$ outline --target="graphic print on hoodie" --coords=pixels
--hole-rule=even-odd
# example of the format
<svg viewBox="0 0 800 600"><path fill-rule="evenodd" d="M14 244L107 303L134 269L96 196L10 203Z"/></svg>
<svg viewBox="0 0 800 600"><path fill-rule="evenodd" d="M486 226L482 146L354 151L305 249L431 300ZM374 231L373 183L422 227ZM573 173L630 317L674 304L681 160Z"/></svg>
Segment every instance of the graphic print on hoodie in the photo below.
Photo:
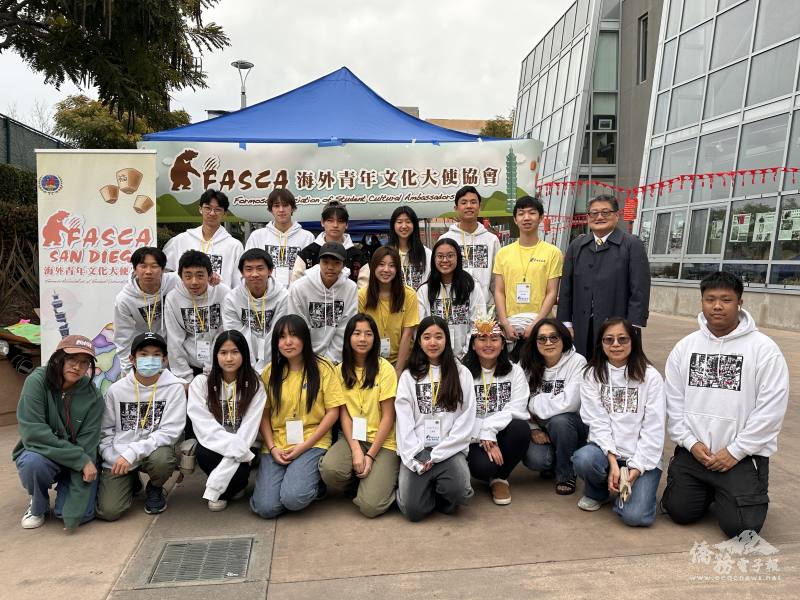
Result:
<svg viewBox="0 0 800 600"><path fill-rule="evenodd" d="M224 227L219 227L210 241L204 241L202 234L202 226L199 227L190 229L170 239L165 245L163 250L167 258L167 268L177 272L181 256L188 250L197 250L205 253L211 260L213 272L219 274L222 283L230 287L236 287L242 279L238 270L238 263L244 249L240 241L229 234Z"/></svg>
<svg viewBox="0 0 800 600"><path fill-rule="evenodd" d="M495 257L500 248L500 244L497 236L487 230L480 222L473 233L467 233L460 228L457 222L455 223L440 237L455 240L461 248L464 269L471 274L482 289L488 292L492 279L492 271ZM489 300L488 304L493 304L491 294L487 294Z"/></svg>
<svg viewBox="0 0 800 600"><path fill-rule="evenodd" d="M283 286L288 287L291 273L295 263L298 253L314 241L314 235L303 229L299 223L293 223L286 233L282 233L275 227L274 222L269 222L266 226L253 232L248 239L244 249L260 248L269 253L274 263L273 277Z"/></svg>

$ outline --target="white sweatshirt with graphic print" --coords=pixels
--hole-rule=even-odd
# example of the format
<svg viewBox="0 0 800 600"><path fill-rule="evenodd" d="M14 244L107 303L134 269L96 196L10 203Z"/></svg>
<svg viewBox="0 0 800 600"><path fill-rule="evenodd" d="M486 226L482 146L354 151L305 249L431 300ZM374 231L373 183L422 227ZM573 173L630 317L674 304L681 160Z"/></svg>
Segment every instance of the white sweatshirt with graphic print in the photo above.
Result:
<svg viewBox="0 0 800 600"><path fill-rule="evenodd" d="M587 360L573 349L563 354L556 365L544 370L543 380L539 390L532 391L528 405L528 411L538 419L549 419L557 415L567 413L578 413L581 403L580 390L583 379L583 371ZM532 430L540 427L532 420L530 423Z"/></svg>
<svg viewBox="0 0 800 600"><path fill-rule="evenodd" d="M733 332L718 338L709 331L706 320L702 313L698 316L699 330L682 339L669 355L666 365L666 389L668 416L668 430L671 440L689 450L699 440L715 453L725 448L738 460L755 455L770 457L777 449L777 440L789 400L789 376L786 361L777 344L758 330L752 316L741 308L739 325Z"/></svg>
<svg viewBox="0 0 800 600"><path fill-rule="evenodd" d="M453 294L451 284L441 284L439 294L432 307L428 297L429 284L425 283L417 291L420 319L432 315L439 316L447 321L451 339L452 348L456 358L461 359L468 352L472 325L478 315L486 314L486 304L484 295L477 281L466 303L457 304Z"/></svg>
<svg viewBox="0 0 800 600"><path fill-rule="evenodd" d="M587 372L581 385L581 401L580 414L583 421L589 428L588 441L597 444L605 453L611 452L621 459L626 460L629 467L638 469L642 473L660 467L662 457L665 434L666 405L662 376L653 366L647 366L644 383L633 381L627 376L626 367L615 367L608 364L609 375L607 384L602 384L595 379L593 369Z"/></svg>
<svg viewBox="0 0 800 600"><path fill-rule="evenodd" d="M133 371L111 385L106 392L99 448L104 468L111 468L120 456L125 458L133 468L138 467L142 460L158 448L164 446L174 446L185 429L186 409L185 381L177 377L169 370L165 369L153 386L146 386L138 382Z"/></svg>
<svg viewBox="0 0 800 600"><path fill-rule="evenodd" d="M434 418L440 421L440 440L438 444L428 444L431 449L431 461L437 464L459 453L467 454L476 417L475 398L472 375L466 367L456 361L463 398L462 403L453 411L445 411L439 402L435 408L432 407L431 381L428 373L418 382L406 368L399 379L395 400L397 452L405 466L419 474L424 465L414 460L414 456L425 447L425 418ZM432 366L431 371L435 381L440 381L440 367Z"/></svg>
<svg viewBox="0 0 800 600"><path fill-rule="evenodd" d="M481 368L481 375L473 379L473 384L476 401L476 418L470 442L475 443L481 440L496 441L498 433L506 428L513 419L528 421L527 405L529 396L529 388L527 379L521 367L512 363L512 370L507 375L495 376L494 371Z"/></svg>
<svg viewBox="0 0 800 600"><path fill-rule="evenodd" d="M238 269L238 263L244 248L240 241L230 235L224 227L220 226L209 241L204 241L202 233L202 226L190 229L170 239L162 249L167 257L167 267L171 270L177 272L181 256L188 250L194 250L201 251L207 254L211 260L213 271L220 275L221 282L229 287L235 287L240 283L241 275Z"/></svg>
<svg viewBox="0 0 800 600"><path fill-rule="evenodd" d="M290 277L298 252L313 242L314 238L312 233L303 229L297 221L291 225L287 232L281 232L275 227L274 222L268 222L266 226L253 232L249 237L244 249L258 248L266 250L272 258L274 264L273 277L285 287L289 286Z"/></svg>
<svg viewBox="0 0 800 600"><path fill-rule="evenodd" d="M441 237L455 240L461 248L463 260L463 268L473 276L481 289L486 291L489 305L493 305L493 294L489 291L493 289L493 266L496 254L500 249L500 243L498 237L486 229L482 223L478 223L476 229L472 234L462 230L458 223L453 223Z"/></svg>

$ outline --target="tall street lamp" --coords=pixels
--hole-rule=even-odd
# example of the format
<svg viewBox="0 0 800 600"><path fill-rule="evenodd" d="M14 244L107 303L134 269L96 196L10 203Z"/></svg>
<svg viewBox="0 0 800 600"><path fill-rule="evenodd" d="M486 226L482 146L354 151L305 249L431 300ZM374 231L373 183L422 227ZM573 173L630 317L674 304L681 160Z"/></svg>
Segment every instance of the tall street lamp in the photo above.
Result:
<svg viewBox="0 0 800 600"><path fill-rule="evenodd" d="M236 60L231 63L231 65L238 70L241 84L241 103L240 108L242 109L247 106L246 92L245 83L250 70L254 67L254 63L244 60Z"/></svg>

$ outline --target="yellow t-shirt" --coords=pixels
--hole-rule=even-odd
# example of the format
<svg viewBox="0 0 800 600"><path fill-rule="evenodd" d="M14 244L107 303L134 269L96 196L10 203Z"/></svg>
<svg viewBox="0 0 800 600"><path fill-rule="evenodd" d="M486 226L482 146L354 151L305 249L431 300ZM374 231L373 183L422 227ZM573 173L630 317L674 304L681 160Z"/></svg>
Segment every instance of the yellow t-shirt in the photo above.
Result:
<svg viewBox="0 0 800 600"><path fill-rule="evenodd" d="M417 296L412 287L404 286L405 297L402 312L392 313L390 299L379 299L378 306L366 311L367 288L360 288L358 296L358 307L359 311L370 315L377 323L381 338L388 338L390 342L390 351L388 356L384 356L392 365L396 364L403 328L417 326L420 322ZM375 341L380 344L380 339Z"/></svg>
<svg viewBox="0 0 800 600"><path fill-rule="evenodd" d="M337 365L336 372L339 378L343 395L346 400L347 409L350 416L364 416L367 420L367 442L373 442L377 433L382 415L380 402L396 397L397 379L394 367L385 359L379 358L379 371L376 377L375 384L372 388L362 389L359 384L350 390L345 386L342 374L342 364ZM395 430L393 426L381 447L396 452ZM363 375L363 369L356 367L355 372L357 379L361 379Z"/></svg>
<svg viewBox="0 0 800 600"><path fill-rule="evenodd" d="M518 241L500 249L495 258L493 273L502 276L505 288L506 314L512 316L521 313L531 312L538 314L545 296L548 280L562 276L563 257L561 251L554 245L540 240L536 245L529 247L522 247ZM530 301L526 303L517 303L517 283L530 283Z"/></svg>
<svg viewBox="0 0 800 600"><path fill-rule="evenodd" d="M272 364L268 365L262 374L262 380L267 391L267 401L265 407L265 414L270 414L274 443L279 449L288 449L292 447L287 442L285 421L297 418L303 421L304 439L308 439L324 417L326 410L338 407L345 403L339 380L335 373L333 365L322 358L318 363L320 374L320 388L311 410L307 412L303 375L303 371L289 371L282 383L280 409L276 414L272 409L269 386L269 380ZM328 449L333 441L330 430L315 444L315 448ZM261 451L268 453L266 444Z"/></svg>

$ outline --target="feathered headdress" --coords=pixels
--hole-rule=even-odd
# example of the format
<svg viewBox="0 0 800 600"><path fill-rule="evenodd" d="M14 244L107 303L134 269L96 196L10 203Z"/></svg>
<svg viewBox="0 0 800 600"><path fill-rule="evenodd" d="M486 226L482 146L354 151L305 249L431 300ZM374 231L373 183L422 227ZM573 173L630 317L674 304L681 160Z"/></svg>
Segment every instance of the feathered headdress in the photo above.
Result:
<svg viewBox="0 0 800 600"><path fill-rule="evenodd" d="M471 336L488 336L498 334L504 337L504 332L497 322L494 317L494 307L485 315L477 315L473 324L471 332Z"/></svg>

